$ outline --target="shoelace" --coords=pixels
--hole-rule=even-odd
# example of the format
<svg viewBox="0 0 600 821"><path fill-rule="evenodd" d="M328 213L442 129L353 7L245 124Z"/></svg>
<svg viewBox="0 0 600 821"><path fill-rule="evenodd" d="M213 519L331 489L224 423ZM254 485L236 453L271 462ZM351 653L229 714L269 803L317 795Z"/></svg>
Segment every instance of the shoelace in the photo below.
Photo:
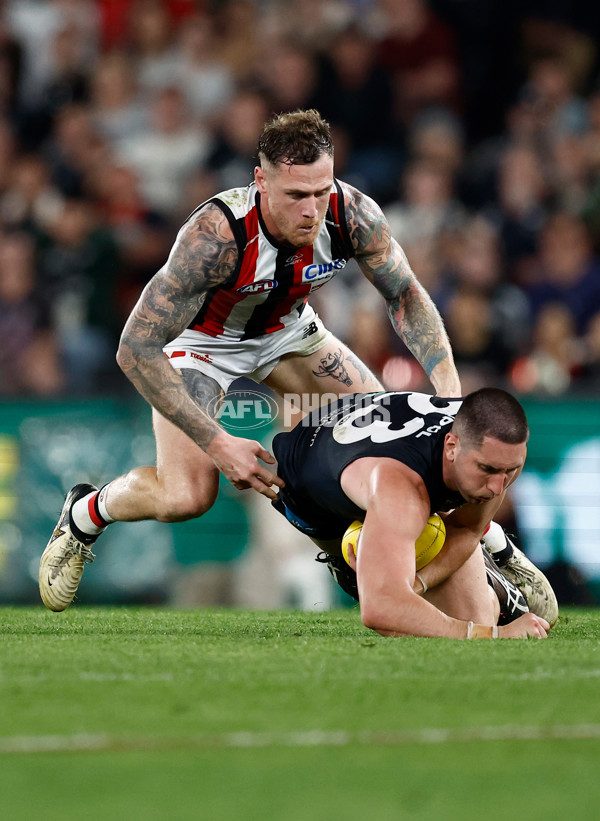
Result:
<svg viewBox="0 0 600 821"><path fill-rule="evenodd" d="M80 541L72 534L67 540L61 555L57 564L54 566L57 572L71 558L75 556L80 556L86 564L93 563L96 557L92 551L90 546L85 544Z"/></svg>
<svg viewBox="0 0 600 821"><path fill-rule="evenodd" d="M92 551L90 546L83 543L77 539L72 535L67 542L67 548L71 550L71 555L79 555L86 563L92 563L96 557Z"/></svg>
<svg viewBox="0 0 600 821"><path fill-rule="evenodd" d="M534 570L529 569L528 567L520 562L518 552L508 561L506 567L526 580L538 594L542 593L546 599L547 597L547 593L541 580L539 579Z"/></svg>

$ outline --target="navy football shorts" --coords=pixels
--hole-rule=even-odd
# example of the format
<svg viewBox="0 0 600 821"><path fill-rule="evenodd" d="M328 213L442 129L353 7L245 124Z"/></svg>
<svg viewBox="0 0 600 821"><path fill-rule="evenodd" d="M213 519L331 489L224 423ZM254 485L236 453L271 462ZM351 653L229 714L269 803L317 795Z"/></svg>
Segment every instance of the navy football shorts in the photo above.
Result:
<svg viewBox="0 0 600 821"><path fill-rule="evenodd" d="M337 517L323 510L319 510L307 500L303 501L297 498L292 498L285 488L279 491L278 498L272 502L273 507L277 510L298 530L311 538L321 541L328 541L342 538L346 530L351 523L348 519Z"/></svg>

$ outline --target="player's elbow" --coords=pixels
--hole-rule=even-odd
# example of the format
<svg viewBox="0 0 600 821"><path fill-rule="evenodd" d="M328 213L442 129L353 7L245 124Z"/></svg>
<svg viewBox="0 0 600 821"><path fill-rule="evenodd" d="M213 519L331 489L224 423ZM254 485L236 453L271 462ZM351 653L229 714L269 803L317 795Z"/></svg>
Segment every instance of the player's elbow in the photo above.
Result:
<svg viewBox="0 0 600 821"><path fill-rule="evenodd" d="M382 607L375 602L364 604L361 601L361 617L363 625L368 628L383 635L388 635L393 628L390 623L391 621L389 613Z"/></svg>
<svg viewBox="0 0 600 821"><path fill-rule="evenodd" d="M364 612L364 610L361 614L363 625L367 628L384 635L385 631L381 625L381 621L376 614L369 612L371 611Z"/></svg>
<svg viewBox="0 0 600 821"><path fill-rule="evenodd" d="M121 370L126 374L131 373L137 366L137 359L130 345L122 338L119 344L116 355L116 361Z"/></svg>
<svg viewBox="0 0 600 821"><path fill-rule="evenodd" d="M402 635L408 633L403 613L410 612L411 606L411 599L415 596L408 584L399 584L392 589L380 589L370 595L364 589L360 595L361 617L364 626L386 636L393 635Z"/></svg>
<svg viewBox="0 0 600 821"><path fill-rule="evenodd" d="M117 363L121 369L130 379L132 375L143 373L146 365L154 357L161 353L155 344L149 345L148 342L141 340L133 334L128 333L126 329L123 333L120 340L116 355L116 359Z"/></svg>

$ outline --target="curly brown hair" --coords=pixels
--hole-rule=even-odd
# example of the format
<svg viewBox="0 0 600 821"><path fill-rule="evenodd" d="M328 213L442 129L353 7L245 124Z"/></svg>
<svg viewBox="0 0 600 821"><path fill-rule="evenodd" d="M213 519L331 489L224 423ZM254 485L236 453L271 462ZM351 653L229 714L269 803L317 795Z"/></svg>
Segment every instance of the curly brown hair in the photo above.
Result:
<svg viewBox="0 0 600 821"><path fill-rule="evenodd" d="M301 165L314 163L323 153L333 158L334 151L329 123L324 120L316 109L309 109L280 114L272 118L264 127L259 139L258 148L258 155L261 162L265 160L272 164L283 163L290 165Z"/></svg>

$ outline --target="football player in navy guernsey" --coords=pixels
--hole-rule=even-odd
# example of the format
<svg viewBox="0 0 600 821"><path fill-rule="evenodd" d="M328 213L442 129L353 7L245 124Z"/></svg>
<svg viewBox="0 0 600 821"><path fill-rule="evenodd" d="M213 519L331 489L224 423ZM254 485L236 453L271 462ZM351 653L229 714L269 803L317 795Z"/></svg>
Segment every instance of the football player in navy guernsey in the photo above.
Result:
<svg viewBox="0 0 600 821"><path fill-rule="evenodd" d="M325 552L324 559L341 587L359 600L363 624L384 635L463 638L528 637L544 638L558 617L556 598L546 578L509 540L491 545L494 557L480 545L510 485L518 478L525 461L529 432L525 413L516 399L501 389L483 388L461 399L435 397L415 392L386 392L342 397L334 404L314 412L290 432L276 435L273 445L280 475L286 482L273 504L294 526L312 538ZM431 513L443 514L447 538L438 556L416 573L415 544ZM355 557L350 551L351 570L341 557L341 536L355 519L364 521Z"/></svg>
<svg viewBox="0 0 600 821"><path fill-rule="evenodd" d="M60 518L40 563L39 584L43 601L51 610L64 610L74 597L86 563L94 558L90 547L109 522L153 519L171 523L200 516L214 504L221 472L238 489L252 488L273 500L282 482L272 467L275 459L258 442L230 435L215 420L223 396L234 379L244 376L263 382L279 394L339 394L380 390L380 383L350 350L325 329L308 302L311 292L325 284L352 258L385 299L393 326L429 376L436 394L459 397L460 383L441 318L428 294L419 284L376 202L334 177L333 148L329 126L314 109L280 115L266 124L260 137L254 182L249 187L224 191L198 207L181 228L165 266L151 279L125 325L117 356L121 368L152 407L157 451L157 466L136 468L99 489L82 483L69 491Z"/></svg>

